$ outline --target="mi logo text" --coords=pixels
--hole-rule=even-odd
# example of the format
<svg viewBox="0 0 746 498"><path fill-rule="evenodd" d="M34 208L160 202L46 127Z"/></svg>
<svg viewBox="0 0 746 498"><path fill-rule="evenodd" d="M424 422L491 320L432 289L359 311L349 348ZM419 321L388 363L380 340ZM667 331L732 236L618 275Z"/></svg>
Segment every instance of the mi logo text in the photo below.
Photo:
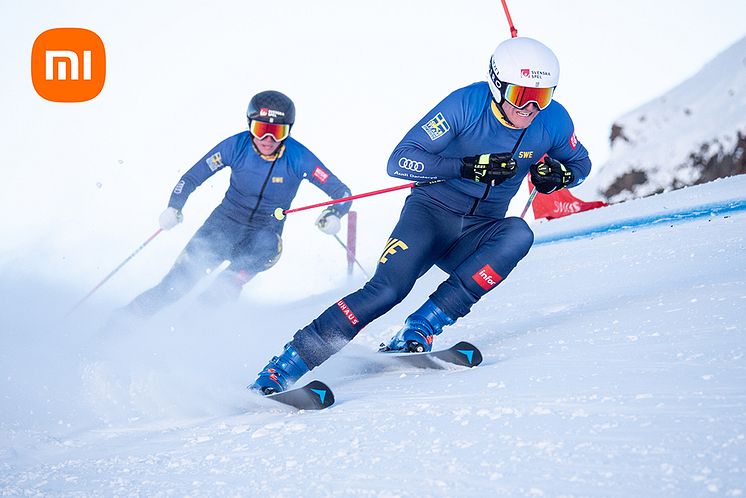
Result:
<svg viewBox="0 0 746 498"><path fill-rule="evenodd" d="M31 60L31 73L34 89L44 99L55 102L83 102L95 98L103 89L106 72L106 57L103 42L97 34L89 30L80 28L56 28L44 32L37 37L32 47Z"/></svg>
<svg viewBox="0 0 746 498"><path fill-rule="evenodd" d="M378 263L385 264L388 260L388 256L394 255L400 248L403 252L408 249L408 245L402 241L398 239L394 238L390 238L387 243L381 256Z"/></svg>

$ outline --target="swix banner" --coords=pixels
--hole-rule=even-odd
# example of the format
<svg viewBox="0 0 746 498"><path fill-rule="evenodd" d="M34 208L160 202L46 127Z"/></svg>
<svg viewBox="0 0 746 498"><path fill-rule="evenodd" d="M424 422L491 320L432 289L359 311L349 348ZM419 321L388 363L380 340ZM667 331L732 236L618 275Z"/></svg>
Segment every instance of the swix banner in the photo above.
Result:
<svg viewBox="0 0 746 498"><path fill-rule="evenodd" d="M552 219L561 217L609 205L602 201L593 201L589 202L583 201L574 196L568 189L563 189L549 194L537 194L533 201L532 206L535 219L543 218ZM528 177L529 192L533 189L533 185Z"/></svg>

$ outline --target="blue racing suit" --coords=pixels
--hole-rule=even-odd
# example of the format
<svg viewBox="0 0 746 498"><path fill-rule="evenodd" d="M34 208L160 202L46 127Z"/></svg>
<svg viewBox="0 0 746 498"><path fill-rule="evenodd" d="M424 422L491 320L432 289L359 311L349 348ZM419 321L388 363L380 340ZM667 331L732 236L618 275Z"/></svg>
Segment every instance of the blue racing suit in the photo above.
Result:
<svg viewBox="0 0 746 498"><path fill-rule="evenodd" d="M290 344L310 368L317 366L348 343L362 328L394 307L409 293L417 279L435 265L450 275L429 298L453 320L466 315L478 300L502 281L528 252L533 242L533 233L522 218L505 217L510 201L519 189L532 164L537 162L546 154L560 161L574 173L573 187L583 181L590 172L591 164L587 151L575 137L573 124L566 110L557 102L553 102L536 116L530 126L524 130L512 128L499 111L486 82L480 82L455 91L424 116L405 136L392 153L388 162L388 174L393 177L426 182L438 180L442 182L415 187L406 200L399 220L385 246L374 275L361 289L339 300L307 326L297 332ZM461 178L462 158L481 154L512 152L518 171L515 176L494 187Z"/></svg>
<svg viewBox="0 0 746 498"><path fill-rule="evenodd" d="M194 235L178 258L175 264L159 284L140 295L128 306L135 314L150 315L186 294L200 278L226 260L230 261L228 268L219 275L203 297L210 302L237 298L244 284L256 274L273 266L279 258L282 249L281 238L284 222L276 219L273 214L276 208L288 209L299 188L301 181L306 179L334 199L350 196L350 191L313 153L292 137L288 137L273 156L262 156L253 145L252 137L247 130L226 139L212 149L183 175L171 193L168 205L180 211L193 191L215 173L227 167L231 168L230 183L224 198ZM350 210L350 201L332 206L340 218Z"/></svg>

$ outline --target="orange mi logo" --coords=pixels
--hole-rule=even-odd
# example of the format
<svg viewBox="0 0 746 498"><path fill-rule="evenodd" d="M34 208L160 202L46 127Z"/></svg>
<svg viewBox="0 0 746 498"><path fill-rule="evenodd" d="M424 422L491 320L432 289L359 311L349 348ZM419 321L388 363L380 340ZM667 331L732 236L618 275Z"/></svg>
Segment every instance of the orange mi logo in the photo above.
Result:
<svg viewBox="0 0 746 498"><path fill-rule="evenodd" d="M33 85L37 93L46 100L57 102L83 102L95 98L103 89L106 72L106 58L104 44L98 35L90 30L79 28L58 28L45 31L37 37L32 47L31 60L31 73Z"/></svg>
<svg viewBox="0 0 746 498"><path fill-rule="evenodd" d="M402 241L398 239L394 238L390 238L387 243L381 256L378 263L385 264L388 260L388 256L392 255L396 253L399 248L403 251L408 250L408 245Z"/></svg>

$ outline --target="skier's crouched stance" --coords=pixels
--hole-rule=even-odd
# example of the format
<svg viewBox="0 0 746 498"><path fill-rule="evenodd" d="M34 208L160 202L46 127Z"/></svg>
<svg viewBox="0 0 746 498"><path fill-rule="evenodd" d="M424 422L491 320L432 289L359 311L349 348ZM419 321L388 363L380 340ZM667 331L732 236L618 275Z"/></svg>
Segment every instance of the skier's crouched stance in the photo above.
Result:
<svg viewBox="0 0 746 498"><path fill-rule="evenodd" d="M246 114L248 129L223 140L187 171L172 190L168 206L158 219L162 230L172 229L182 221L181 211L190 195L212 176L226 168L231 171L229 185L224 198L191 239L170 270L158 284L142 293L118 311L110 321L112 327L151 316L185 296L199 281L226 261L230 261L229 266L216 277L199 299L202 303L212 307L238 298L243 288L255 275L272 267L281 256L284 221L278 221L272 214L279 207L288 209L303 181L307 180L334 199L350 196L349 189L306 147L290 135L295 121L295 103L279 91L267 90L254 95L249 103ZM326 234L334 235L339 230L341 217L349 211L350 201L324 210L316 221L317 227Z"/></svg>
<svg viewBox="0 0 746 498"><path fill-rule="evenodd" d="M416 188L406 200L400 218L382 252L374 276L361 289L337 301L310 324L297 332L278 357L272 358L250 388L266 393L282 391L345 346L362 328L404 300L418 279L435 264L450 275L407 320L402 328L381 350L408 352L431 351L434 337L467 313L477 301L500 284L528 252L533 242L533 233L523 219L505 216L510 202L528 173L538 192L547 193L581 184L592 167L586 149L576 139L572 122L566 110L551 98L558 81L559 65L552 51L542 44L529 38L513 38L500 44L491 58L487 82L476 83L451 93L413 127L394 150L388 162L389 176L430 183Z"/></svg>

